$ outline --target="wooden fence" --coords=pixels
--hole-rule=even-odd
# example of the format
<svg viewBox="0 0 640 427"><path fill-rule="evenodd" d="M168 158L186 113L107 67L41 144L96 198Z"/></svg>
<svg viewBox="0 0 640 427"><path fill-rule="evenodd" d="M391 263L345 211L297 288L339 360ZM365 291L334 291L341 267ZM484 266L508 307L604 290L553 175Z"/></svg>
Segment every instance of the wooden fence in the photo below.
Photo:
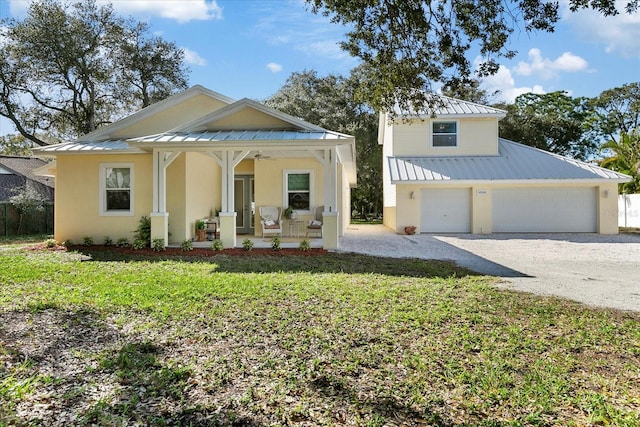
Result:
<svg viewBox="0 0 640 427"><path fill-rule="evenodd" d="M43 203L43 210L40 210L21 215L20 211L9 202L0 202L0 236L6 236L44 234L53 234L54 222L54 208L52 203Z"/></svg>

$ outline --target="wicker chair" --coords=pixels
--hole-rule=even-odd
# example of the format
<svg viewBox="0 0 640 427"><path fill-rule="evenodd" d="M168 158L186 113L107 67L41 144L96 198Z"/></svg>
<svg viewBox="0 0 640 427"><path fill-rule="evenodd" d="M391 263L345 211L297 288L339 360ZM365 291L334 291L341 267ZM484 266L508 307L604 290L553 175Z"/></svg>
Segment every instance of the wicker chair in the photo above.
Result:
<svg viewBox="0 0 640 427"><path fill-rule="evenodd" d="M262 228L262 237L264 238L266 234L273 234L282 236L282 212L281 208L273 206L261 206L259 210L261 220L260 221Z"/></svg>
<svg viewBox="0 0 640 427"><path fill-rule="evenodd" d="M320 206L315 209L314 214L314 219L310 221L307 226L306 237L308 237L310 233L318 233L320 238L322 235L322 219L324 208L324 206Z"/></svg>

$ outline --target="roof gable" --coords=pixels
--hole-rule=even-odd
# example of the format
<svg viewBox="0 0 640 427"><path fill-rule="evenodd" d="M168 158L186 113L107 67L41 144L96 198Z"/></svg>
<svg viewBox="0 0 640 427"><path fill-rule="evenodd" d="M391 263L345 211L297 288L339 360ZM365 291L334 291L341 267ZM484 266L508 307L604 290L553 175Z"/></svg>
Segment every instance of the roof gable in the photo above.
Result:
<svg viewBox="0 0 640 427"><path fill-rule="evenodd" d="M249 99L245 98L218 110L210 113L173 129L172 132L196 132L242 130L284 130L323 131L324 129Z"/></svg>
<svg viewBox="0 0 640 427"><path fill-rule="evenodd" d="M496 108L454 98L443 95L430 93L426 95L431 104L424 109L417 112L409 112L401 110L397 105L394 109L396 115L407 117L424 118L437 118L494 117L500 119L506 117L507 111Z"/></svg>
<svg viewBox="0 0 640 427"><path fill-rule="evenodd" d="M96 141L110 139L123 139L164 132L169 130L181 124L220 109L234 102L233 99L199 85L197 85L149 106L118 121L78 138L79 141Z"/></svg>

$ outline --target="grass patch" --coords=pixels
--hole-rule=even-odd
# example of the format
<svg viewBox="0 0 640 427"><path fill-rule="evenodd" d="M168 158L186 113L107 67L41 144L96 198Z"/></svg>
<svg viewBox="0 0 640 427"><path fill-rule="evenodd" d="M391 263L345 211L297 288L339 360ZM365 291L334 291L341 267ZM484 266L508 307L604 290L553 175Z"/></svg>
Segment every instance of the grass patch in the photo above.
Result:
<svg viewBox="0 0 640 427"><path fill-rule="evenodd" d="M208 259L153 257L123 258L115 252L101 251L80 254L10 249L0 254L0 425L54 424L76 413L79 425L268 425L298 424L337 425L475 425L498 426L541 425L640 425L640 314L594 309L562 300L496 290L492 278L474 275L449 263L407 259L384 259L360 255L331 253L317 256L218 256Z"/></svg>

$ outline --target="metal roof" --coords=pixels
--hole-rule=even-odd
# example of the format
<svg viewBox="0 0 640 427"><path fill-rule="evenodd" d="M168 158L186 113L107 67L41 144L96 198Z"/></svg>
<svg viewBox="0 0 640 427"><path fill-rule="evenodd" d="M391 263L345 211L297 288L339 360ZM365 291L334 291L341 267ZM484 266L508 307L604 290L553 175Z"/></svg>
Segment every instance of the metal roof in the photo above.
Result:
<svg viewBox="0 0 640 427"><path fill-rule="evenodd" d="M456 116L504 117L507 111L496 108L458 99L436 94L430 94L426 97L431 101L432 105L428 105L422 110L418 112L418 116ZM401 111L396 105L395 113L401 115L407 115L407 111ZM416 115L408 113L409 116Z"/></svg>
<svg viewBox="0 0 640 427"><path fill-rule="evenodd" d="M143 151L136 148L131 148L125 140L120 139L116 140L94 141L76 141L50 145L45 147L37 148L36 152L45 154L56 153L56 154L63 153L111 152L125 152L142 153Z"/></svg>
<svg viewBox="0 0 640 427"><path fill-rule="evenodd" d="M392 183L444 182L463 181L507 181L530 180L615 180L619 182L627 182L631 177L592 164L568 158L503 139L499 139L499 155L495 156L428 157L389 157L388 161Z"/></svg>
<svg viewBox="0 0 640 427"><path fill-rule="evenodd" d="M168 133L131 139L130 142L135 143L186 143L233 141L272 141L319 140L339 140L352 138L351 136L329 131L309 131L287 130L227 130L223 131L215 131L193 132L183 133L179 132L173 133Z"/></svg>
<svg viewBox="0 0 640 427"><path fill-rule="evenodd" d="M201 143L266 141L307 141L312 140L345 141L354 137L335 132L327 131L265 130L232 130L228 131L212 131L192 133L166 133L127 140L83 141L75 141L51 145L34 150L43 154L118 152L139 153L145 152L134 146L138 143L166 144L179 143Z"/></svg>

